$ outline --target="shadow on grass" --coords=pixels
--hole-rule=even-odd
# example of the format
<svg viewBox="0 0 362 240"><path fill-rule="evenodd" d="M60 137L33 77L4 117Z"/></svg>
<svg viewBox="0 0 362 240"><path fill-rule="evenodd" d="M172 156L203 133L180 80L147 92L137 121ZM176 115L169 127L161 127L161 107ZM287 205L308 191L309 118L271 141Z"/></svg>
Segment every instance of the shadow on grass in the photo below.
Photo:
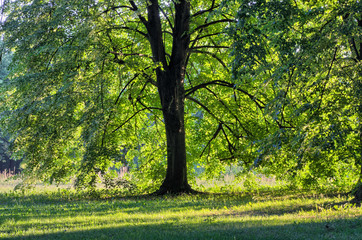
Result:
<svg viewBox="0 0 362 240"><path fill-rule="evenodd" d="M156 213L168 210L173 211L185 211L207 209L226 209L237 206L243 206L250 204L263 202L265 200L257 200L249 194L205 194L180 198L173 196L152 197L150 196L140 196L120 197L115 199L101 200L57 200L52 196L46 196L42 195L22 198L20 197L14 199L12 195L0 194L0 226L5 221L11 218L16 221L20 220L25 221L36 218L40 220L53 219L55 215L60 218L76 216L80 215L85 216L106 216L114 212L120 212L130 214L136 214L141 213L145 214ZM241 216L244 215L263 216L280 215L297 213L301 211L306 211L315 210L316 205L307 204L303 202L299 202L292 205L285 206L285 205L269 207L253 207L251 211L231 212L227 215ZM324 203L329 207L336 205L344 205L346 201L337 203L325 201ZM266 200L271 200L267 196ZM316 197L309 196L311 199Z"/></svg>
<svg viewBox="0 0 362 240"><path fill-rule="evenodd" d="M272 220L274 215L278 216L306 211L314 210L316 206L300 201L288 205L272 206L258 205L264 201L270 201L269 196L262 196L258 199L249 194L208 194L178 197L170 196L156 197L144 196L122 197L104 200L64 200L51 196L40 195L33 197L22 198L9 194L0 194L0 235L7 236L15 233L23 236L3 239L329 239L362 239L362 218L353 220L349 219L342 219L329 222L300 223L291 221ZM161 215L167 211L176 214L194 210L202 212L198 216L188 215L180 222L172 216L164 219ZM331 206L343 204L344 202L335 203L328 200L323 203ZM238 206L246 210L238 211L223 211ZM55 232L42 235L28 235L32 232ZM115 219L110 218L113 213L122 215ZM255 220L244 220L253 215ZM308 198L317 198L315 195ZM309 196L303 196L306 200ZM245 207L256 204L252 207Z"/></svg>
<svg viewBox="0 0 362 240"><path fill-rule="evenodd" d="M116 239L168 239L166 240L178 239L243 239L247 240L252 239L281 239L285 240L290 239L296 240L301 239L316 239L320 240L325 239L337 239L342 240L347 239L362 240L362 219L343 219L328 222L306 223L294 223L274 225L273 220L263 221L256 221L218 222L203 222L195 224L180 224L176 222L168 223L155 223L136 226L104 227L104 228L75 231L67 231L52 233L41 235L33 235L18 237L3 238L5 239L14 240L22 239L26 240L35 239L43 240L47 239L95 239L100 240L105 239L109 240Z"/></svg>

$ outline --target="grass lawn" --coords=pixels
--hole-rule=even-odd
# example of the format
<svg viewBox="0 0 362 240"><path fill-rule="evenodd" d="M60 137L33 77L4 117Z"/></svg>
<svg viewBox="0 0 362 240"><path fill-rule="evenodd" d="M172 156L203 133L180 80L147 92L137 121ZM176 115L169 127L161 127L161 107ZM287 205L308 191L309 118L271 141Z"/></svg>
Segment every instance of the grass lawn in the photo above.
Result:
<svg viewBox="0 0 362 240"><path fill-rule="evenodd" d="M362 208L349 204L350 198L336 194L318 194L310 192L300 192L272 191L249 194L211 194L173 197L169 196L159 197L122 197L97 199L85 198L70 190L51 188L39 188L28 193L14 192L0 184L0 239L168 239L316 239L320 240L341 239L362 240Z"/></svg>

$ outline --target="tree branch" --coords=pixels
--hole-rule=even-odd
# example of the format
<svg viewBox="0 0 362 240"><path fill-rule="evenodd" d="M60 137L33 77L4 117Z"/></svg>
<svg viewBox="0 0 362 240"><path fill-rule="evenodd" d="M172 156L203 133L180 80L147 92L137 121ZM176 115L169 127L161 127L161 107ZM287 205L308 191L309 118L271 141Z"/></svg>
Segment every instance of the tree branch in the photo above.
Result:
<svg viewBox="0 0 362 240"><path fill-rule="evenodd" d="M145 37L147 39L149 39L148 34L145 33L137 29L135 29L125 26L120 26L116 25L110 28L105 29L107 30L118 29L121 29L133 31L138 33Z"/></svg>
<svg viewBox="0 0 362 240"><path fill-rule="evenodd" d="M265 103L251 94L244 90L240 88L235 85L225 81L219 80L216 80L209 82L198 85L185 91L185 95L186 97L192 94L198 90L206 87L210 85L217 85L226 87L238 90L240 92L241 92L246 95L261 109L263 109L265 105Z"/></svg>
<svg viewBox="0 0 362 240"><path fill-rule="evenodd" d="M352 48L351 46L352 50L353 49L356 54L357 59L360 60L361 60L361 57L357 48L355 41L356 40L352 37L350 41L351 43Z"/></svg>
<svg viewBox="0 0 362 240"><path fill-rule="evenodd" d="M146 28L148 28L148 21L142 16L143 15L137 14L139 18ZM138 7L137 6L133 0L129 0L130 3L132 7L132 9L135 13L136 12L138 11Z"/></svg>
<svg viewBox="0 0 362 240"><path fill-rule="evenodd" d="M196 42L201 39L208 37L210 37L224 33L222 32L216 32L218 33L214 33L201 36L198 36L194 39L189 42L191 43Z"/></svg>
<svg viewBox="0 0 362 240"><path fill-rule="evenodd" d="M251 132L246 129L241 122L238 117L238 116L235 115L224 102L224 101L219 98L217 94L210 89L206 87L204 88L211 93L220 103L235 119L240 125L241 127L247 135L252 136ZM231 128L229 128L226 124L226 126L233 134L236 138L239 138L240 136L235 135Z"/></svg>
<svg viewBox="0 0 362 240"><path fill-rule="evenodd" d="M220 23L229 22L227 23L235 22L235 20L227 19L220 19L222 20L213 21L199 26L194 29L191 33L191 34L195 32L206 28L213 25Z"/></svg>
<svg viewBox="0 0 362 240"><path fill-rule="evenodd" d="M228 46L224 46L210 45L203 45L205 46L200 46L189 48L192 50L194 50L204 48L210 48L223 49L227 49L231 48Z"/></svg>
<svg viewBox="0 0 362 240"><path fill-rule="evenodd" d="M166 19L172 31L174 31L174 28L171 21L170 22L170 18L168 16L160 6L159 8L162 14Z"/></svg>
<svg viewBox="0 0 362 240"><path fill-rule="evenodd" d="M128 56L137 56L151 58L152 60L152 57L148 55L139 53L126 53L111 51L110 51L106 53L111 53L115 55L127 57Z"/></svg>
<svg viewBox="0 0 362 240"><path fill-rule="evenodd" d="M185 98L194 102L200 106L215 119L220 123L224 122L216 116L210 109L198 100L189 96L188 96Z"/></svg>
<svg viewBox="0 0 362 240"><path fill-rule="evenodd" d="M332 60L331 59L331 64L330 64L326 78L326 80L328 80L334 63L335 62L338 49L336 46L334 53ZM322 103L325 91L328 81L325 81L325 83L322 90L319 103L317 110L314 112L316 113L320 110Z"/></svg>
<svg viewBox="0 0 362 240"><path fill-rule="evenodd" d="M209 55L217 60L224 68L228 73L229 71L229 69L222 59L220 58L215 54L210 52L197 50L194 50L191 52L196 53L205 54Z"/></svg>
<svg viewBox="0 0 362 240"><path fill-rule="evenodd" d="M207 148L211 143L217 136L221 130L226 134L223 129L223 125L226 126L232 133L232 131L229 126L228 126L220 119L213 113L212 112L212 111L199 101L198 100L193 98L189 96L186 97L186 98L194 102L203 108L207 112L215 119L219 122L219 124L218 128L211 139L209 141L205 148L203 150L200 156L201 157L204 153ZM229 142L228 138L227 141Z"/></svg>
<svg viewBox="0 0 362 240"><path fill-rule="evenodd" d="M113 6L109 8L102 12L103 13L109 13L107 12L122 8L126 8L132 10L133 10L133 7L131 7L126 5L122 5L120 6Z"/></svg>
<svg viewBox="0 0 362 240"><path fill-rule="evenodd" d="M213 0L211 5L209 9L203 10L201 10L197 12L190 17L193 17L191 18L196 17L205 13L210 12L219 7L219 5L216 5L215 7L215 0Z"/></svg>
<svg viewBox="0 0 362 240"><path fill-rule="evenodd" d="M228 144L228 148L230 155L231 153L232 157L236 149L232 144L229 139L224 129L222 127L222 131Z"/></svg>
<svg viewBox="0 0 362 240"><path fill-rule="evenodd" d="M121 128L126 124L133 118L138 114L141 112L149 109L150 108L146 107L144 108L143 108L137 111L130 117L124 122L122 124L112 131L112 133L116 132L117 131Z"/></svg>
<svg viewBox="0 0 362 240"><path fill-rule="evenodd" d="M206 146L204 148L200 155L200 157L202 157L204 153L207 148L216 137L217 137L219 133L222 129L222 123L219 123L217 130L215 132L212 137L208 142Z"/></svg>
<svg viewBox="0 0 362 240"><path fill-rule="evenodd" d="M119 94L114 104L117 105L118 102L121 96L128 87L140 74L138 73L136 74L135 75L129 82L128 80L128 82L123 88Z"/></svg>
<svg viewBox="0 0 362 240"><path fill-rule="evenodd" d="M151 46L153 58L154 58L154 62L160 62L165 68L167 65L166 54L165 47L163 42L162 33L162 29L160 16L159 5L158 0L149 0L150 3L147 8L148 16L148 22L144 24L146 26L149 38L148 38Z"/></svg>
<svg viewBox="0 0 362 240"><path fill-rule="evenodd" d="M141 104L144 108L147 108L151 113L153 109L154 110L158 110L162 111L162 108L154 107L149 107L144 104L141 100L141 98L137 98L136 101ZM161 120L160 118L159 120Z"/></svg>

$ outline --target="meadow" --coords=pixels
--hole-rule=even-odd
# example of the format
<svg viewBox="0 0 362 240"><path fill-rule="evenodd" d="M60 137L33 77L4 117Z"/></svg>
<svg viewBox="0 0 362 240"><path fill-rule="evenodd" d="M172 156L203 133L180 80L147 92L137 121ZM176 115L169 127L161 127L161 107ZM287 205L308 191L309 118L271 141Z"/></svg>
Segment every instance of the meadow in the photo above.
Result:
<svg viewBox="0 0 362 240"><path fill-rule="evenodd" d="M77 192L66 187L61 187L38 185L33 189L25 191L13 191L12 188L17 180L8 180L0 179L0 239L319 239L351 239L355 240L362 239L362 208L350 203L351 197L345 194L336 192L293 191L275 186L254 191L247 191L236 193L213 193L194 195L166 196L159 197L142 195L134 196L120 195L104 190L91 194L84 192Z"/></svg>

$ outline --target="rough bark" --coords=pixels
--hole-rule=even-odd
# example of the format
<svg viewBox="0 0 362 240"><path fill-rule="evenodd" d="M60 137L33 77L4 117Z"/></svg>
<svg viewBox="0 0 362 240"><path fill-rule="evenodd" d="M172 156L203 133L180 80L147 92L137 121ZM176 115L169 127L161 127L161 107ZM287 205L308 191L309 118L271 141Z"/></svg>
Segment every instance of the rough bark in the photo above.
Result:
<svg viewBox="0 0 362 240"><path fill-rule="evenodd" d="M359 182L352 191L352 196L353 194L354 199L352 199L352 202L355 203L361 204L362 202L362 182Z"/></svg>
<svg viewBox="0 0 362 240"><path fill-rule="evenodd" d="M352 191L354 198L352 201L358 203L362 203L362 127L360 123L359 130L359 134L360 140L359 138L360 144L360 157L359 161L360 167L360 174L359 179L355 187ZM360 104L359 109L360 112L359 116L361 116L361 111L362 106Z"/></svg>
<svg viewBox="0 0 362 240"><path fill-rule="evenodd" d="M360 168L360 173L359 179L356 185L352 191L353 196L354 196L353 202L361 203L362 201L362 125L360 122L358 127L359 135L359 159L356 161ZM353 85L355 93L354 93L357 103L357 115L359 119L362 119L362 100L361 96L362 90L362 73L360 70L358 74L359 74L360 78L354 80L354 84ZM354 51L356 58L359 63L362 62L362 38L360 38L356 41L353 37L350 41L350 45L351 51ZM357 18L355 19L357 22L359 27L362 29L362 20L361 18ZM360 42L360 46L359 53L356 47L356 42Z"/></svg>
<svg viewBox="0 0 362 240"><path fill-rule="evenodd" d="M158 192L159 194L168 193L190 192L191 188L187 181L186 152L184 117L184 92L182 76L179 71L171 68L164 74L164 78L160 82L159 91L161 99L167 140L167 170L165 179Z"/></svg>
<svg viewBox="0 0 362 240"><path fill-rule="evenodd" d="M151 0L151 4L148 8L148 20L147 27L149 34L149 38L154 59L155 62L162 64L162 68L156 69L158 90L161 102L166 132L167 144L167 169L166 176L160 188L155 194L173 193L172 194L193 192L187 181L186 147L185 138L184 113L184 105L185 93L184 84L187 54L189 50L190 36L189 38L190 3L187 1L178 1L175 5L175 16L173 34L173 44L171 56L169 62L166 61L165 49L163 45L158 0Z"/></svg>
<svg viewBox="0 0 362 240"><path fill-rule="evenodd" d="M359 135L359 158L360 174L358 182L356 186L353 191L354 199L355 202L361 203L362 201L362 125L360 122L358 127ZM358 118L362 120L362 100L360 95L362 92L362 83L361 78L357 80L355 80L355 89L356 93L355 94L358 102L356 103L358 104L357 109ZM362 21L360 21L359 24L362 28ZM362 72L359 72L360 77L362 77ZM361 55L359 61L362 61L362 55ZM362 48L361 50L361 54L362 54ZM361 43L362 45L362 41L361 39Z"/></svg>

